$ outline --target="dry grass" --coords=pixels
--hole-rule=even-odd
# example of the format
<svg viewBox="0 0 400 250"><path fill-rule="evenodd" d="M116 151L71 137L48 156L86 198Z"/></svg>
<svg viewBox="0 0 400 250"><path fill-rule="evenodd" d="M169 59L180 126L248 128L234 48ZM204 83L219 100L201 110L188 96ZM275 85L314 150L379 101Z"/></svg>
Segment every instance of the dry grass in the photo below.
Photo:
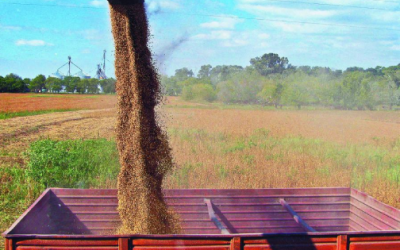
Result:
<svg viewBox="0 0 400 250"><path fill-rule="evenodd" d="M115 107L117 98L112 95L95 95L55 94L18 94L0 93L0 112L7 113L25 111L53 110L80 109L102 109Z"/></svg>
<svg viewBox="0 0 400 250"><path fill-rule="evenodd" d="M275 136L284 136L288 135L303 136L309 138L315 138L342 143L375 143L377 139L390 141L400 137L400 112L336 111L329 110L319 111L292 111L258 110L222 109L167 109L168 117L172 118L167 127L179 127L185 129L203 129L210 132L219 132L244 136L252 134L254 130L262 128L268 129Z"/></svg>
<svg viewBox="0 0 400 250"><path fill-rule="evenodd" d="M399 194L400 190L400 159L398 155L400 141L391 147L387 146L362 145L352 144L345 145L321 140L295 136L275 137L263 129L253 131L251 135L241 136L218 132L211 133L204 130L188 129L190 130L172 129L170 133L171 143L178 168L170 175L166 184L166 188L279 188L302 187L353 187L366 192L384 202L400 208Z"/></svg>
<svg viewBox="0 0 400 250"><path fill-rule="evenodd" d="M231 109L227 107L197 108L174 108L174 100L170 98L166 111L168 119L167 124L170 134L170 141L178 167L165 184L167 188L268 188L352 186L366 192L384 202L400 208L400 112L371 112L319 110L311 111L297 111ZM180 102L176 107L191 105Z"/></svg>

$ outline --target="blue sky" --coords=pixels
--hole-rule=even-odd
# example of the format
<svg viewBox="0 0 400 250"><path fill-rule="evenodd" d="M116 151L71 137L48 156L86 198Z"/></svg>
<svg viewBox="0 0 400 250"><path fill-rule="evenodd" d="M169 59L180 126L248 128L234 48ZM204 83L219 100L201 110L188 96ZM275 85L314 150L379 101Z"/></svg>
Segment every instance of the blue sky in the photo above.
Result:
<svg viewBox="0 0 400 250"><path fill-rule="evenodd" d="M151 46L156 58L164 58L159 67L162 73L172 74L176 68L188 67L197 72L203 64L219 65L224 64L249 65L249 59L272 51L288 58L293 65L327 66L337 69L344 69L351 66L370 67L396 65L400 63L400 0L225 0L147 0L148 8L151 14L149 18L152 33ZM68 56L89 75L95 76L97 64L101 62L103 50L107 49L107 74L113 77L113 45L107 0L0 0L0 76L13 72L23 77L33 77L41 73L49 75L66 62ZM172 50L172 44L184 40L179 46Z"/></svg>

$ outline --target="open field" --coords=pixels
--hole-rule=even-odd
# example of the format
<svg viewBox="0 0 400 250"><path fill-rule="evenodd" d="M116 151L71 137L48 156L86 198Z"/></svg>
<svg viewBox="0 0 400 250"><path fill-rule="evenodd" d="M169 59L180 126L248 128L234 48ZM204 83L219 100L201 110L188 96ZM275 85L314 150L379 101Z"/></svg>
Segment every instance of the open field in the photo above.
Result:
<svg viewBox="0 0 400 250"><path fill-rule="evenodd" d="M30 93L26 94L16 94L0 93L0 113L8 113L51 110L66 110L89 109L101 109L114 107L117 99L115 95L90 95L68 94L34 94Z"/></svg>
<svg viewBox="0 0 400 250"><path fill-rule="evenodd" d="M176 98L169 98L163 108L161 117L168 131L176 165L175 171L169 175L165 183L165 188L258 188L351 186L362 190L384 202L400 208L400 112L374 111L292 110L277 110L261 107L235 107L216 104L198 104L184 102ZM99 139L104 138L108 139L107 146L113 144L116 109L108 106L112 101L104 100L103 109L74 111L61 113L54 113L0 120L0 180L9 188L1 190L0 211L0 230L4 230L27 206L41 190L34 190L32 182L25 177L24 173L29 164L30 159L25 152L32 147L32 142L50 139L49 145L54 145L54 140ZM94 186L115 187L116 180L111 174L108 181L97 182ZM114 153L109 167L112 171L119 168ZM103 97L87 98L81 102L96 102ZM75 102L75 97L62 101L68 106ZM30 98L46 102L54 97L39 98ZM96 148L96 154L103 151Z"/></svg>

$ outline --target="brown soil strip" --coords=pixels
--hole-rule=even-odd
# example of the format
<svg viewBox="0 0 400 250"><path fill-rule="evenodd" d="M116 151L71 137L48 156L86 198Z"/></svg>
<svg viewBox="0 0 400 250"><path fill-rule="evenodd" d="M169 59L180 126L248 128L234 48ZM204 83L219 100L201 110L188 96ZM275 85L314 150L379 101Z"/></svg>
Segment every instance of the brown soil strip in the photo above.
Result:
<svg viewBox="0 0 400 250"><path fill-rule="evenodd" d="M40 132L43 128L50 126L61 125L62 123L82 120L87 118L74 118L72 119L68 119L66 120L49 123L48 123L33 127L24 127L15 131L11 133L8 133L0 134L0 145L6 145L19 137L23 136L27 136L31 134L35 134Z"/></svg>

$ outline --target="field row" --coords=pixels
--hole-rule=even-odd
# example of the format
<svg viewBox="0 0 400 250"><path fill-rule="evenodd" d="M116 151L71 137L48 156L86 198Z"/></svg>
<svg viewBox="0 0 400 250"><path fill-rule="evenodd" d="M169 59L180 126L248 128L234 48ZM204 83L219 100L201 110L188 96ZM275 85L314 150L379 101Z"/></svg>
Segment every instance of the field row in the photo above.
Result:
<svg viewBox="0 0 400 250"><path fill-rule="evenodd" d="M88 109L102 109L115 107L117 97L114 95L83 95L61 94L0 94L0 113L27 112L31 111L54 110L65 110Z"/></svg>

